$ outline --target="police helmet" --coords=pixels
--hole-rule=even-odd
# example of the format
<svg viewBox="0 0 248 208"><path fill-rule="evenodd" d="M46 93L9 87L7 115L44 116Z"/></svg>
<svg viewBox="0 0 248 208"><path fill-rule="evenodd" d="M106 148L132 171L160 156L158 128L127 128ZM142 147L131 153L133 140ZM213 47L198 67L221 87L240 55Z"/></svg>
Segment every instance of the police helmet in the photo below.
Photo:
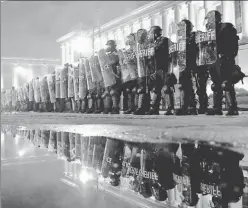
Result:
<svg viewBox="0 0 248 208"><path fill-rule="evenodd" d="M137 41L140 43L144 42L147 37L148 33L147 35L147 30L143 29L139 29L137 32Z"/></svg>
<svg viewBox="0 0 248 208"><path fill-rule="evenodd" d="M152 26L150 29L149 33L157 34L158 35L162 35L162 31L161 27L157 26Z"/></svg>
<svg viewBox="0 0 248 208"><path fill-rule="evenodd" d="M106 45L115 46L116 46L116 44L115 40L108 40L106 44Z"/></svg>
<svg viewBox="0 0 248 208"><path fill-rule="evenodd" d="M179 27L177 28L185 27L186 24L186 30L191 32L192 31L194 26L192 25L194 24L190 23L192 22L186 19L184 19L180 21L177 26Z"/></svg>
<svg viewBox="0 0 248 208"><path fill-rule="evenodd" d="M133 43L134 41L135 43L136 37L134 33L131 33L131 34L127 36L127 41L124 43L127 45L129 45Z"/></svg>
<svg viewBox="0 0 248 208"><path fill-rule="evenodd" d="M220 12L216 10L212 10L208 12L205 18L205 20L216 22L218 23L221 22L222 18L222 16Z"/></svg>

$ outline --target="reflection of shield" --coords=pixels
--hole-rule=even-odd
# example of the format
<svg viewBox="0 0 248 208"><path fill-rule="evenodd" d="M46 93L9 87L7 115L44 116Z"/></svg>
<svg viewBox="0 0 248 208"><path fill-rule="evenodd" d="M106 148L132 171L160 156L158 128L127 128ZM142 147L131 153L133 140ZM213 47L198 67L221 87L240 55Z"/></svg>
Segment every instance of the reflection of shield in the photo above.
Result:
<svg viewBox="0 0 248 208"><path fill-rule="evenodd" d="M68 97L68 68L69 67L65 66L61 69L60 78L60 94L62 99L67 99Z"/></svg>
<svg viewBox="0 0 248 208"><path fill-rule="evenodd" d="M107 140L104 153L104 157L102 167L102 171L101 171L104 178L110 177L111 181L111 184L115 186L119 184L120 180L121 171L122 167L122 163L124 151L124 142L119 140L117 140L107 139Z"/></svg>
<svg viewBox="0 0 248 208"><path fill-rule="evenodd" d="M103 49L101 49L98 54L99 61L101 68L102 73L105 87L108 87L113 85L116 84L116 79L111 62L110 57L107 55L105 50Z"/></svg>
<svg viewBox="0 0 248 208"><path fill-rule="evenodd" d="M101 69L98 57L96 56L92 56L90 59L90 64L92 79L93 82L101 82L103 78L102 75Z"/></svg>
<svg viewBox="0 0 248 208"><path fill-rule="evenodd" d="M73 67L69 65L68 68L68 97L70 98L74 97L74 90L73 75Z"/></svg>
<svg viewBox="0 0 248 208"><path fill-rule="evenodd" d="M86 73L87 87L88 90L91 90L95 88L95 84L92 80L90 64L89 65L89 61L86 57L84 60L84 64Z"/></svg>
<svg viewBox="0 0 248 208"><path fill-rule="evenodd" d="M79 100L79 66L77 65L78 66L74 66L73 75L74 91L74 98L76 101Z"/></svg>
<svg viewBox="0 0 248 208"><path fill-rule="evenodd" d="M55 103L56 102L55 89L55 74L51 74L47 75L47 80L49 92L50 99L51 103Z"/></svg>
<svg viewBox="0 0 248 208"><path fill-rule="evenodd" d="M56 87L55 85L56 93L56 98L61 98L60 95L60 76L61 68L56 68L55 71Z"/></svg>
<svg viewBox="0 0 248 208"><path fill-rule="evenodd" d="M84 99L87 94L87 87L86 74L84 65L83 60L84 59L79 59L79 97L80 99Z"/></svg>
<svg viewBox="0 0 248 208"><path fill-rule="evenodd" d="M75 141L76 155L76 159L79 159L80 161L81 155L81 138L80 134L76 134L75 137Z"/></svg>
<svg viewBox="0 0 248 208"><path fill-rule="evenodd" d="M12 106L15 107L16 105L17 97L16 93L17 94L15 89L12 89L12 94L11 92L12 100Z"/></svg>
<svg viewBox="0 0 248 208"><path fill-rule="evenodd" d="M198 31L197 30L196 35L195 40L198 47L197 65L199 66L206 65L210 65L216 62L217 60L217 51L216 36L216 32L215 30L211 30L206 32Z"/></svg>

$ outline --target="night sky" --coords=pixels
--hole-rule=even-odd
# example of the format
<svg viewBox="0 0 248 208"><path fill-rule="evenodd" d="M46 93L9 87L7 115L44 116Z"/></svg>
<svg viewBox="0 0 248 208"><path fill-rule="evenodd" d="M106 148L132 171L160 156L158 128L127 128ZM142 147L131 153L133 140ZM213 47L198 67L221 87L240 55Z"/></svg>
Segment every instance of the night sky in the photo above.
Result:
<svg viewBox="0 0 248 208"><path fill-rule="evenodd" d="M94 22L97 22L97 14L96 12L99 7L100 10L99 15L101 24L105 23L149 2L147 1L15 1L1 2L1 56L6 57L22 57L45 58L61 58L60 46L55 40L68 33L80 23L82 23L85 28L91 29Z"/></svg>

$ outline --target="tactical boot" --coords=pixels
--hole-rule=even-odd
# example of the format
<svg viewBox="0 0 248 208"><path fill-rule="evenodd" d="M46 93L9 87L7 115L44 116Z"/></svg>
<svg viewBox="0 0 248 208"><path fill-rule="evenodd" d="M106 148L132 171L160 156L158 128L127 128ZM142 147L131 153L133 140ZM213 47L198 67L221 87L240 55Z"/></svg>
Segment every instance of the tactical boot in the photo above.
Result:
<svg viewBox="0 0 248 208"><path fill-rule="evenodd" d="M96 108L94 113L97 114L101 113L103 110L102 103L102 99L100 96L96 98L95 103Z"/></svg>
<svg viewBox="0 0 248 208"><path fill-rule="evenodd" d="M145 108L144 104L145 106L145 94L141 93L143 94L139 94L138 101L138 108L132 113L135 115L145 115L146 111L144 110Z"/></svg>
<svg viewBox="0 0 248 208"><path fill-rule="evenodd" d="M180 97L181 105L180 109L176 110L175 114L178 115L189 115L189 109L188 111L189 101L189 95L187 95L187 91L185 89L181 89L180 92Z"/></svg>
<svg viewBox="0 0 248 208"><path fill-rule="evenodd" d="M128 93L128 110L124 111L124 114L131 114L134 110L134 95L132 93Z"/></svg>
<svg viewBox="0 0 248 208"><path fill-rule="evenodd" d="M75 98L72 98L70 99L71 103L71 112L75 112L76 104L75 100L73 99Z"/></svg>
<svg viewBox="0 0 248 208"><path fill-rule="evenodd" d="M226 99L227 103L228 111L226 115L227 116L235 116L239 115L237 104L236 98L236 94L234 90L230 91L226 91L225 94Z"/></svg>
<svg viewBox="0 0 248 208"><path fill-rule="evenodd" d="M208 97L206 93L205 95L201 95L201 97L199 94L199 105L200 105L198 110L198 114L205 114L207 112L208 104Z"/></svg>
<svg viewBox="0 0 248 208"><path fill-rule="evenodd" d="M112 100L110 95L106 95L106 97L104 99L104 112L102 113L106 114L110 113L112 110Z"/></svg>
<svg viewBox="0 0 248 208"><path fill-rule="evenodd" d="M222 102L223 92L221 91L217 92L214 92L213 95L213 109L208 109L206 113L206 115L223 115L222 108Z"/></svg>
<svg viewBox="0 0 248 208"><path fill-rule="evenodd" d="M174 93L172 92L170 93L165 95L165 103L167 103L167 110L164 115L173 115L174 107Z"/></svg>
<svg viewBox="0 0 248 208"><path fill-rule="evenodd" d="M134 93L134 112L137 108L138 110L138 106L139 94L138 93Z"/></svg>
<svg viewBox="0 0 248 208"><path fill-rule="evenodd" d="M89 114L94 112L94 100L92 95L89 95L87 96L88 100L88 106L87 113Z"/></svg>
<svg viewBox="0 0 248 208"><path fill-rule="evenodd" d="M123 94L123 98L122 109L124 112L129 110L129 102L128 104L129 100L129 93L127 93L124 89Z"/></svg>
<svg viewBox="0 0 248 208"><path fill-rule="evenodd" d="M85 99L82 99L81 103L81 107L80 112L82 113L86 113L87 105L87 98L83 98Z"/></svg>
<svg viewBox="0 0 248 208"><path fill-rule="evenodd" d="M66 99L62 98L60 100L60 112L64 112L65 110L65 100Z"/></svg>
<svg viewBox="0 0 248 208"><path fill-rule="evenodd" d="M159 115L159 108L161 95L157 93L153 93L152 101L150 110L147 112L147 115Z"/></svg>
<svg viewBox="0 0 248 208"><path fill-rule="evenodd" d="M55 112L59 112L60 110L60 99L56 98L56 100L54 104L54 108Z"/></svg>
<svg viewBox="0 0 248 208"><path fill-rule="evenodd" d="M81 101L77 100L75 102L75 108L74 112L77 113L79 113L80 109L80 102Z"/></svg>
<svg viewBox="0 0 248 208"><path fill-rule="evenodd" d="M119 114L119 99L117 95L113 95L112 97L112 101L113 105L111 114Z"/></svg>

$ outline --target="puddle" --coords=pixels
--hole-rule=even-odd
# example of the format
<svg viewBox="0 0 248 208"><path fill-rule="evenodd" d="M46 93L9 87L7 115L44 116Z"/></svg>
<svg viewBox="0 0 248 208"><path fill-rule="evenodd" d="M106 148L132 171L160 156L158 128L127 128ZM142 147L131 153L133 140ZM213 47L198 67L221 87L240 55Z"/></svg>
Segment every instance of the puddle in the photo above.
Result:
<svg viewBox="0 0 248 208"><path fill-rule="evenodd" d="M220 137L216 140L211 139L207 140L190 138L191 133L181 139L153 140L136 140L132 138L125 140L118 138L103 136L86 136L83 132L79 133L71 131L56 131L44 129L6 126L2 128L1 141L2 145L1 149L2 165L3 169L9 163L14 165L18 159L24 158L28 160L45 162L57 160L63 163L63 170L60 178L60 182L77 190L84 199L90 193L99 193L103 191L115 198L124 200L142 207L195 207L199 208L214 207L231 207L235 208L248 207L248 149L245 143L238 145L234 142L220 142ZM12 140L6 141L6 135L12 136ZM90 126L88 131L95 131ZM200 132L194 134L196 138ZM129 137L133 135L129 133ZM7 143L11 141L11 145Z"/></svg>

